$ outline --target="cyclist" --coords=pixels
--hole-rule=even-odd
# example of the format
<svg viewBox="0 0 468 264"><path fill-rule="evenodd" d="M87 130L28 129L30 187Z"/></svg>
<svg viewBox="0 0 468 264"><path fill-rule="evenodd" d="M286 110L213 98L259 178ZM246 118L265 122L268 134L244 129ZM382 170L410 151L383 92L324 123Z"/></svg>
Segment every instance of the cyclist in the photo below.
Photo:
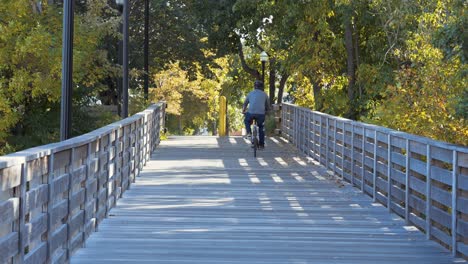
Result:
<svg viewBox="0 0 468 264"><path fill-rule="evenodd" d="M264 148L264 141L265 137L264 132L264 125L265 117L266 113L270 110L269 100L268 96L264 91L264 85L262 81L256 80L254 84L254 90L248 93L244 102L243 107L243 112L245 116L244 122L246 127L247 135L250 136L252 132L250 126L253 120L256 119L259 130L259 148Z"/></svg>

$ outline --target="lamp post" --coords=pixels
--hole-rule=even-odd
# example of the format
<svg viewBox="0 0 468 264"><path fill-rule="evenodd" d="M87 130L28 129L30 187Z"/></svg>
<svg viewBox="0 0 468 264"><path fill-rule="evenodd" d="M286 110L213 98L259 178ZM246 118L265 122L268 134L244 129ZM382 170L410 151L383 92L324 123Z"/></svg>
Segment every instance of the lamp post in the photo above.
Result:
<svg viewBox="0 0 468 264"><path fill-rule="evenodd" d="M62 46L62 83L61 88L62 92L61 101L60 132L60 140L62 141L71 137L71 127L72 85L73 54L73 45L74 7L74 0L64 0L63 11L63 30L62 39L63 37Z"/></svg>
<svg viewBox="0 0 468 264"><path fill-rule="evenodd" d="M128 32L128 24L129 11L128 0L116 0L116 4L123 6L123 86L122 93L123 105L121 115L122 118L126 118L128 115L128 82L129 84L128 77L128 39L129 41Z"/></svg>
<svg viewBox="0 0 468 264"><path fill-rule="evenodd" d="M268 59L268 54L264 51L263 50L260 54L260 60L262 64L262 81L265 88L264 76L265 78L265 64Z"/></svg>

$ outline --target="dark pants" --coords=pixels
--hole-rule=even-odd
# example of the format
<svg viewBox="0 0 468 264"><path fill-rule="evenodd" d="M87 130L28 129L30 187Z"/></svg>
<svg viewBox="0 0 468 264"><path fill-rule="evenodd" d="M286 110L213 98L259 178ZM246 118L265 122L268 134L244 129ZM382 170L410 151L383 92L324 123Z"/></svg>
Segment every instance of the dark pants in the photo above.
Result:
<svg viewBox="0 0 468 264"><path fill-rule="evenodd" d="M245 117L244 121L246 128L247 133L250 134L252 133L251 128L251 126L253 119L256 119L257 125L259 129L259 143L260 145L264 145L264 139L265 137L264 132L264 128L265 114L255 114L245 113Z"/></svg>

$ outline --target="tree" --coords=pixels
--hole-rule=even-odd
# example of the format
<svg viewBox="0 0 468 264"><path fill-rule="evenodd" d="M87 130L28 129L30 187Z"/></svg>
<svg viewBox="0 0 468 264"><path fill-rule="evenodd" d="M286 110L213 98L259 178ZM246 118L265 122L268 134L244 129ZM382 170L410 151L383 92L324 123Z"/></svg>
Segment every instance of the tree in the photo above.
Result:
<svg viewBox="0 0 468 264"><path fill-rule="evenodd" d="M165 100L168 106L167 113L169 118L167 123L170 133L191 135L197 133L202 128L207 128L213 132L213 124L216 120L218 109L218 102L220 94L221 83L226 73L226 67L224 70L217 68L210 69L217 77L212 79L204 78L201 72L197 73L197 78L192 80L187 73L187 71L183 70L180 64L174 63L166 70L153 75L153 80L155 87L151 89L151 98L155 101ZM228 62L224 59L219 59L215 62L223 66Z"/></svg>
<svg viewBox="0 0 468 264"><path fill-rule="evenodd" d="M0 6L0 89L0 124L0 151L4 152L51 142L58 140L61 73L61 35L62 25L60 5L45 3L41 1L1 1ZM106 51L99 49L102 37L108 34L113 27L112 21L102 19L101 14L107 10L106 1L92 1L87 4L78 4L75 27L74 54L74 111L73 115L78 116L87 115L79 108L89 104L99 90L104 88L98 84L112 71L106 57ZM75 119L72 133L76 135L93 129L93 122L80 123L81 119Z"/></svg>
<svg viewBox="0 0 468 264"><path fill-rule="evenodd" d="M401 48L395 50L394 55L399 61L408 62L401 65L396 74L396 83L388 86L388 90L384 94L384 98L376 108L372 121L393 128L446 141L464 145L468 145L468 122L463 116L457 115L458 99L466 90L468 78L463 72L467 72L466 58L462 50L463 42L457 33L462 31L463 20L467 18L460 11L463 3L459 1L450 1L444 4L440 1L430 1L424 8L415 9L412 18L417 26L408 32L408 37Z"/></svg>

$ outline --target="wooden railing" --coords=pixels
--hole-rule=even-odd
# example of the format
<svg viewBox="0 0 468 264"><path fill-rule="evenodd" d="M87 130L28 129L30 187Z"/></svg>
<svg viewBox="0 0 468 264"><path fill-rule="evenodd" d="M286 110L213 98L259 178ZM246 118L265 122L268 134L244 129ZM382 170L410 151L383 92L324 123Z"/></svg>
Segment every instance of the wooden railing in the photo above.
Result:
<svg viewBox="0 0 468 264"><path fill-rule="evenodd" d="M150 154L159 143L159 133L164 121L164 103L158 103L133 116L81 136L57 143L41 146L0 157L0 263L66 263L74 251L83 246L87 237L99 227L99 223L107 216L109 211L133 181L149 158Z"/></svg>
<svg viewBox="0 0 468 264"><path fill-rule="evenodd" d="M358 122L329 115L288 104L283 104L281 113L282 135L307 155L318 161L336 175L351 183L376 201L385 205L388 209L404 218L408 224L414 225L425 233L428 239L433 239L451 250L454 255L459 254L466 258L468 253L468 148L449 144L373 125Z"/></svg>

